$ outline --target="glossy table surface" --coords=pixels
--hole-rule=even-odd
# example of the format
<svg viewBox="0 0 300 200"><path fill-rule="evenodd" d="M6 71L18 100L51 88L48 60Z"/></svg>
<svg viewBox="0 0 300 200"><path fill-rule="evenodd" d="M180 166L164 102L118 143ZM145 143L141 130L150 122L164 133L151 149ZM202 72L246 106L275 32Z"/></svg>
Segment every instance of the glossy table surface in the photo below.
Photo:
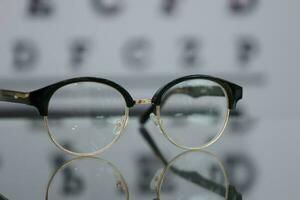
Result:
<svg viewBox="0 0 300 200"><path fill-rule="evenodd" d="M0 192L10 200L27 199L45 199L47 192L47 185L49 194L54 195L51 199L126 199L126 194L129 193L129 199L153 199L157 197L155 190L155 178L166 166L157 155L141 134L137 119L133 117L129 122L121 138L109 149L97 156L99 161L77 158L60 151L50 140L45 130L41 119L1 119L0 162ZM219 141L205 150L216 156L207 156L207 153L201 153L193 159L184 159L177 165L178 169L192 171L201 169L201 175L212 181L219 181L225 185L220 168L216 168L213 164L215 157L223 162L228 175L229 183L235 186L238 191L243 194L243 199L256 199L261 196L280 194L272 189L286 187L278 181L292 182L297 179L297 164L290 166L286 165L295 161L284 149L269 149L272 140L261 140L260 138L265 126L270 127L273 122L265 120L265 124L256 127L256 132L249 128L251 120L242 121L232 117L226 131ZM164 182L162 199L224 199L210 190L198 187L190 180L179 178L175 176ZM170 143L156 128L154 124L150 123L145 126L168 163L171 160L183 151ZM272 135L278 137L282 137L282 142L288 139L274 129ZM292 197L298 195L292 183L289 195ZM284 176L276 176L279 170L283 172ZM296 147L295 142L290 143L291 148ZM193 192L199 189L200 193L196 195ZM205 156L209 157L202 160L196 160ZM290 127L290 123L286 123L286 128ZM237 134L243 130L244 134ZM280 122L280 127L285 123ZM235 123L239 123L238 127Z"/></svg>
<svg viewBox="0 0 300 200"><path fill-rule="evenodd" d="M133 118L119 140L109 149L95 157L77 157L71 156L59 150L50 140L40 119L2 119L1 124L3 137L0 147L0 192L9 200L26 199L49 199L150 199L157 198L156 189L159 175L172 159L179 156L178 169L185 173L193 173L182 178L170 175L166 175L162 188L162 199L202 198L207 199L223 199L226 188L225 176L223 170L223 165L219 164L221 158L208 151L185 152L169 143L150 122L145 128L152 137L150 139L156 150L147 141L140 130L136 119ZM201 185L202 177L209 182L219 184L221 189L209 189L210 186ZM200 177L200 186L192 182L195 174ZM158 151L164 158L158 157ZM221 143L214 146L222 146ZM199 174L195 172L200 169Z"/></svg>

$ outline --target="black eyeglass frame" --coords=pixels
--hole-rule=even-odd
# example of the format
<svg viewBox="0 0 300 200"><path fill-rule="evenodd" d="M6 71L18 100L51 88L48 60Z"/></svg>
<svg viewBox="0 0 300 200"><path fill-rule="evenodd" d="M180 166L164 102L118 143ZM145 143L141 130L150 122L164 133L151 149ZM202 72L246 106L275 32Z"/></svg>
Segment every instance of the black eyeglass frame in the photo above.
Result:
<svg viewBox="0 0 300 200"><path fill-rule="evenodd" d="M90 77L79 77L58 82L34 91L29 92L25 92L6 90L0 90L0 101L5 101L9 102L20 103L33 106L38 109L40 116L47 116L48 112L48 105L52 95L59 89L65 86L73 83L88 82L92 82L104 84L109 86L115 89L122 94L128 108L133 107L137 102L129 93L128 91L118 84L114 82L107 79L102 78ZM152 98L151 103L153 108L160 105L162 100L162 97L168 89L177 84L184 81L196 79L201 79L213 81L221 85L225 90L228 96L229 104L229 109L234 109L237 103L242 97L242 87L226 80L206 75L199 75L191 75L182 77L174 80L165 85L158 90L156 92ZM141 121L146 122L147 113L145 113L141 119Z"/></svg>
<svg viewBox="0 0 300 200"><path fill-rule="evenodd" d="M140 118L140 123L143 124L148 120L151 113L156 113L158 119L160 118L159 109L163 102L163 98L167 91L175 85L185 81L198 79L205 80L209 80L216 83L222 87L222 96L226 96L228 99L228 110L231 110L235 108L237 103L242 97L243 92L242 87L226 80L206 75L197 74L195 75L191 75L178 78L170 82L158 89L151 99L133 99L129 92L120 85L107 79L92 77L81 77L64 80L30 92L26 92L7 90L0 90L0 101L4 101L29 105L35 107L44 118L48 116L48 108L51 97L59 89L70 84L85 82L92 82L106 85L111 87L120 93L123 97L127 107L125 110L125 117L126 119L121 129L120 134L126 125L128 120L128 109L132 107L136 104L150 104L150 106ZM226 125L229 113L229 111L222 130L211 142L200 147L190 148L178 144L170 138L162 128L159 120L157 120L158 126L166 137L174 144L179 147L185 149L201 149L206 147L215 142L221 135ZM60 149L77 156L85 156L98 154L106 149L120 137L120 135L109 144L103 148L91 153L82 153L72 152L64 148L58 144L49 132L49 128L46 124L50 138ZM220 91L215 91L212 88L213 95L221 96ZM197 92L193 95L197 96Z"/></svg>

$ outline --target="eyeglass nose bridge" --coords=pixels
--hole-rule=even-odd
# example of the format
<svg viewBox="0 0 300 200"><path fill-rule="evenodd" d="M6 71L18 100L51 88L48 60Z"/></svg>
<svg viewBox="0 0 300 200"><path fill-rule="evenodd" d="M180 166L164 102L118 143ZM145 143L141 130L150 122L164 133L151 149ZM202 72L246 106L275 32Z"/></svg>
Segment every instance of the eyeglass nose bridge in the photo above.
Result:
<svg viewBox="0 0 300 200"><path fill-rule="evenodd" d="M152 103L151 99L145 98L143 99L136 99L134 100L135 104L144 105L148 104L152 104Z"/></svg>

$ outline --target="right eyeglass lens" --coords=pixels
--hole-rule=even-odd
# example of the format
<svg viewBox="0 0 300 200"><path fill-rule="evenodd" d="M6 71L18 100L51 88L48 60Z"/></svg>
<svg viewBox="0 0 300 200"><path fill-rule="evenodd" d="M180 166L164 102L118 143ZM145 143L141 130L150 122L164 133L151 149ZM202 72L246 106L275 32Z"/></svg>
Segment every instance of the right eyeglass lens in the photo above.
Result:
<svg viewBox="0 0 300 200"><path fill-rule="evenodd" d="M193 79L178 83L165 92L162 98L160 112L160 116L162 128L171 140L182 147L189 148L200 148L211 142L220 134L226 123L228 115L228 100L227 95L223 87L214 81L203 79Z"/></svg>
<svg viewBox="0 0 300 200"><path fill-rule="evenodd" d="M126 105L124 98L116 89L104 84L93 82L79 82L67 85L57 90L53 95L50 100L48 108L48 125L49 131L56 143L57 143L66 150L76 153L94 153L104 148L118 138L119 135L126 122L126 117L125 113Z"/></svg>

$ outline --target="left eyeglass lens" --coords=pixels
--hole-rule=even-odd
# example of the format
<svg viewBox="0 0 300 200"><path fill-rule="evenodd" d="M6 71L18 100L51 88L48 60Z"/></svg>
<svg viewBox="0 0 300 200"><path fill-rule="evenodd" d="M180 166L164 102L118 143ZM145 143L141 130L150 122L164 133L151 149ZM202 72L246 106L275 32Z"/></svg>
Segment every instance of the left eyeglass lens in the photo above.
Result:
<svg viewBox="0 0 300 200"><path fill-rule="evenodd" d="M173 142L182 147L189 148L202 148L211 143L219 137L226 124L228 116L228 99L225 91L222 86L215 82L210 80L200 79L194 79L192 80L187 80L179 83L168 89L163 96L160 111L160 115L161 125L164 131Z"/></svg>
<svg viewBox="0 0 300 200"><path fill-rule="evenodd" d="M117 139L126 122L126 115L125 111L126 105L124 98L118 91L110 86L104 84L93 82L79 82L67 85L57 90L50 99L48 109L48 126L50 134L56 143L66 150L76 153L94 153L106 147Z"/></svg>

